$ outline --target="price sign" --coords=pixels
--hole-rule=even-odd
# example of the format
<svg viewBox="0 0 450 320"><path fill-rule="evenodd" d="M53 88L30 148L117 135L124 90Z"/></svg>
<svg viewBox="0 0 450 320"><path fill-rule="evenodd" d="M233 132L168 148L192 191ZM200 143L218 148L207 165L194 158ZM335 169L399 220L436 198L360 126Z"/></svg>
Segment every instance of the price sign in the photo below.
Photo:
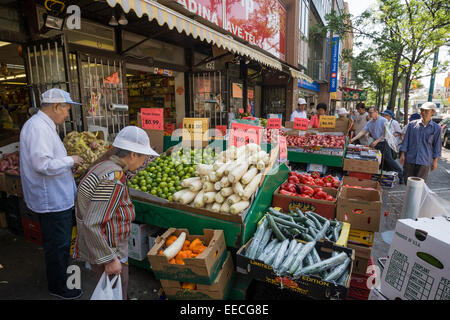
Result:
<svg viewBox="0 0 450 320"><path fill-rule="evenodd" d="M282 136L280 136L279 139L279 144L280 160L287 160L287 146L286 137Z"/></svg>
<svg viewBox="0 0 450 320"><path fill-rule="evenodd" d="M335 128L336 124L336 117L334 116L320 116L319 123L319 127L322 128Z"/></svg>
<svg viewBox="0 0 450 320"><path fill-rule="evenodd" d="M240 123L234 123L233 121L231 128L230 136L229 141L229 145L233 145L237 147L250 143L260 144L262 131L262 127L249 125Z"/></svg>
<svg viewBox="0 0 450 320"><path fill-rule="evenodd" d="M267 119L267 129L280 129L281 127L281 123L282 119L280 118L271 118Z"/></svg>
<svg viewBox="0 0 450 320"><path fill-rule="evenodd" d="M164 131L169 132L167 133L172 134L175 129L175 124L173 123L164 123Z"/></svg>
<svg viewBox="0 0 450 320"><path fill-rule="evenodd" d="M244 109L243 108L239 108L238 112L239 110L239 114L243 114L244 113Z"/></svg>
<svg viewBox="0 0 450 320"><path fill-rule="evenodd" d="M225 136L227 132L227 126L225 125L216 125L216 130L219 130L221 132L222 136Z"/></svg>
<svg viewBox="0 0 450 320"><path fill-rule="evenodd" d="M209 124L209 118L183 118L183 140L209 141L209 137L207 135Z"/></svg>
<svg viewBox="0 0 450 320"><path fill-rule="evenodd" d="M294 120L293 129L297 130L301 130L306 131L308 129L309 121L308 119L300 118L295 118Z"/></svg>
<svg viewBox="0 0 450 320"><path fill-rule="evenodd" d="M158 130L163 130L164 128L164 109L160 108L141 108L141 126L143 129Z"/></svg>

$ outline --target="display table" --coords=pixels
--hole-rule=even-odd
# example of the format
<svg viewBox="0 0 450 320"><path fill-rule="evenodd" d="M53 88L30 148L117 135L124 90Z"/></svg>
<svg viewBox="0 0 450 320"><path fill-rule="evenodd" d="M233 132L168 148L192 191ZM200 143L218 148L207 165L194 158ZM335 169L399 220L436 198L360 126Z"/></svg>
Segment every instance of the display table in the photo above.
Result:
<svg viewBox="0 0 450 320"><path fill-rule="evenodd" d="M315 153L298 152L295 148L288 147L288 161L292 162L305 163L319 164L334 167L343 167L343 164L347 149L348 141L349 140L347 137L342 156L335 155L331 155Z"/></svg>

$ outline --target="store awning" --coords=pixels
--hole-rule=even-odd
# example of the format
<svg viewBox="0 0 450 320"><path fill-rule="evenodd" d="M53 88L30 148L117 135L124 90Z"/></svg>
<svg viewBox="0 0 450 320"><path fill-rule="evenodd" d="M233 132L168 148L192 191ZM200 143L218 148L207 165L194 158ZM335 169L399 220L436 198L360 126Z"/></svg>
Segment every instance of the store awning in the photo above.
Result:
<svg viewBox="0 0 450 320"><path fill-rule="evenodd" d="M293 78L296 78L305 80L311 83L313 83L313 79L312 79L308 76L301 72L290 67L289 66L290 72Z"/></svg>
<svg viewBox="0 0 450 320"><path fill-rule="evenodd" d="M268 56L233 39L231 36L223 34L181 14L159 3L148 0L107 0L108 5L112 7L119 3L123 9L127 14L132 8L140 19L146 13L150 22L155 18L160 26L167 24L170 30L175 29L180 33L184 32L188 35L191 35L195 38L199 38L203 41L206 41L231 52L236 53L242 56L246 56L272 68L282 71L282 64L277 60Z"/></svg>

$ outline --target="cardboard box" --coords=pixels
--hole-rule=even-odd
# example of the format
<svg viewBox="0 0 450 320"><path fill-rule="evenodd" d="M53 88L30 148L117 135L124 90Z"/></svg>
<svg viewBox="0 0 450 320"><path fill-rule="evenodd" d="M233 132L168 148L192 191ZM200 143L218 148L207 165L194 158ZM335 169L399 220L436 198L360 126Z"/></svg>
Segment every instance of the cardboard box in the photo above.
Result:
<svg viewBox="0 0 450 320"><path fill-rule="evenodd" d="M343 164L343 169L344 171L357 172L375 174L377 174L379 170L379 162L377 161L362 160L352 159L345 158Z"/></svg>
<svg viewBox="0 0 450 320"><path fill-rule="evenodd" d="M347 247L352 249L355 250L355 260L353 263L353 273L361 275L366 275L367 268L371 255L371 247L369 247L362 245L353 244L349 243Z"/></svg>
<svg viewBox="0 0 450 320"><path fill-rule="evenodd" d="M285 212L289 212L290 209L294 210L298 207L303 212L308 211L312 211L317 213L320 215L329 219L334 219L335 217L336 205L337 201L330 201L313 199L307 198L297 197L281 194L279 192L280 186L273 195L272 203L272 207L279 207ZM335 198L336 198L338 191L332 188L327 188L323 190Z"/></svg>
<svg viewBox="0 0 450 320"><path fill-rule="evenodd" d="M434 217L436 218L402 219L397 221L395 232L388 254L388 259L381 280L381 292L390 300L400 299L405 300L450 300L450 221L443 217Z"/></svg>
<svg viewBox="0 0 450 320"><path fill-rule="evenodd" d="M169 300L226 300L232 287L232 278L234 270L233 260L229 251L227 257L213 284L209 285L200 284L196 284L196 290L186 290L182 288L182 282L162 279L161 284L164 291Z"/></svg>
<svg viewBox="0 0 450 320"><path fill-rule="evenodd" d="M342 180L341 187L345 186L346 185L355 186L359 186L365 188L372 188L379 191L381 193L382 193L382 189L380 185L377 181L362 179L356 178L354 177L344 176Z"/></svg>
<svg viewBox="0 0 450 320"><path fill-rule="evenodd" d="M382 198L380 192L367 190L344 187L342 187L338 195L336 213L336 218L340 221L349 222L354 229L378 232L379 230L382 205Z"/></svg>
<svg viewBox="0 0 450 320"><path fill-rule="evenodd" d="M359 230L351 228L349 233L349 237L348 242L353 244L364 245L369 247L373 246L374 240L374 236L375 236L374 232L362 230Z"/></svg>
<svg viewBox="0 0 450 320"><path fill-rule="evenodd" d="M153 226L144 224L140 224L132 223L131 226L131 231L130 236L128 241L129 243L129 252L128 254L130 258L140 261L144 260L149 249L149 242L148 235L154 232L160 228Z"/></svg>
<svg viewBox="0 0 450 320"><path fill-rule="evenodd" d="M370 292L368 300L388 300L382 293L379 289L375 288L374 288L370 290Z"/></svg>
<svg viewBox="0 0 450 320"><path fill-rule="evenodd" d="M23 194L21 180L20 176L8 174L6 172L5 177L5 192L11 195L19 197L23 197Z"/></svg>
<svg viewBox="0 0 450 320"><path fill-rule="evenodd" d="M299 279L294 280L286 276L281 277L276 274L271 266L267 265L263 262L256 259L252 260L245 256L247 250L253 239L252 239L237 251L236 258L237 271L241 273L246 274L254 279L285 288L300 295L319 300L342 300L346 298L349 290L352 270L352 264L350 264L349 274L344 286L331 282L327 282L316 276L306 276L302 275ZM322 259L331 257L331 253L334 251L340 252L344 251L352 258L352 263L355 258L353 249L337 246L327 240L326 242L317 242L315 247Z"/></svg>
<svg viewBox="0 0 450 320"><path fill-rule="evenodd" d="M180 229L170 228L162 235L157 238L154 245L150 250L147 255L153 271L157 279L172 280L184 282L190 282L200 284L205 284L209 285L214 282L227 256L225 239L223 230L218 230L204 229L204 235L190 235L188 229ZM166 257L158 254L159 250L165 249L165 240L172 234L178 236L184 231L186 234L186 239L192 242L195 238L199 238L207 247L201 254L194 258L184 259L184 265L170 264Z"/></svg>
<svg viewBox="0 0 450 320"><path fill-rule="evenodd" d="M1 172L0 173L0 192L2 191L6 191L5 178L5 173Z"/></svg>

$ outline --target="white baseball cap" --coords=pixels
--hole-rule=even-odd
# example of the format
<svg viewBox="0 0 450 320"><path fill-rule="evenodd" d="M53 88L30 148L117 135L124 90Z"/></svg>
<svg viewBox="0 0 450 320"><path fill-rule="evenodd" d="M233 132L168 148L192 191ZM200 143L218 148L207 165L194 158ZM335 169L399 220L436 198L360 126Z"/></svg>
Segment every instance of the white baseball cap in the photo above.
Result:
<svg viewBox="0 0 450 320"><path fill-rule="evenodd" d="M298 101L298 105L300 105L307 104L306 100L302 98L299 98Z"/></svg>
<svg viewBox="0 0 450 320"><path fill-rule="evenodd" d="M66 103L78 105L81 105L81 103L75 102L72 100L69 93L61 89L56 88L52 88L44 92L41 96L41 104L47 103L51 104L56 103Z"/></svg>
<svg viewBox="0 0 450 320"><path fill-rule="evenodd" d="M338 108L337 114L340 115L345 115L349 113L345 108L340 108L339 110Z"/></svg>
<svg viewBox="0 0 450 320"><path fill-rule="evenodd" d="M424 104L420 106L420 109L428 110L432 110L436 111L437 107L435 103L429 102L428 102L424 103Z"/></svg>
<svg viewBox="0 0 450 320"><path fill-rule="evenodd" d="M153 150L150 146L150 141L148 136L146 132L142 129L135 126L127 126L122 129L117 135L113 142L113 146L122 149L134 152L141 154L155 156L159 156L159 154Z"/></svg>

